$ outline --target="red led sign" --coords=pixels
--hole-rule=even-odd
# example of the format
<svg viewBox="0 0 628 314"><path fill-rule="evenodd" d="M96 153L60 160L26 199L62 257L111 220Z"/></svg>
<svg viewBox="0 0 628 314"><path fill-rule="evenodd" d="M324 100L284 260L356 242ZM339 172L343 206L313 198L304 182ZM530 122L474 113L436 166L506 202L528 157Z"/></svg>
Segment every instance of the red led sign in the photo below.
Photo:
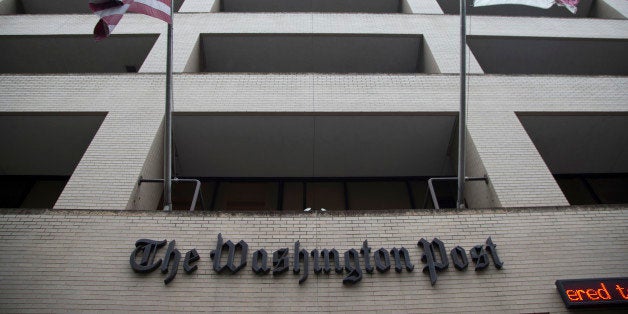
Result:
<svg viewBox="0 0 628 314"><path fill-rule="evenodd" d="M555 284L567 308L607 306L628 306L628 278L624 277L621 278L585 279L563 280L557 280Z"/></svg>

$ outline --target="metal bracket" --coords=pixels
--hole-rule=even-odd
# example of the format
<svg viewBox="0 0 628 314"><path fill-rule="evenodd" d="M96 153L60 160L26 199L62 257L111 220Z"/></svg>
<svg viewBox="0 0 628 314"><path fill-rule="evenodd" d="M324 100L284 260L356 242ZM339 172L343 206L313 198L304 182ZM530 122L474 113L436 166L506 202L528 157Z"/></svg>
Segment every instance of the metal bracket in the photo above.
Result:
<svg viewBox="0 0 628 314"><path fill-rule="evenodd" d="M432 178L428 179L428 191L430 195L434 205L435 209L440 209L440 208L433 185L433 181L449 181L458 180L458 177L440 177L436 178ZM482 177L465 177L465 181L485 181L488 185L488 178L486 175ZM427 203L428 199L426 194L423 208L427 208Z"/></svg>
<svg viewBox="0 0 628 314"><path fill-rule="evenodd" d="M172 182L178 183L179 182L185 182L196 183L195 190L191 205L189 211L193 211L196 207L198 197L200 194L201 202L201 206L202 210L205 210L203 198L200 192L201 185L201 181L197 179L186 179L172 178ZM144 179L141 175L138 180L138 187L143 183L163 183L165 179Z"/></svg>

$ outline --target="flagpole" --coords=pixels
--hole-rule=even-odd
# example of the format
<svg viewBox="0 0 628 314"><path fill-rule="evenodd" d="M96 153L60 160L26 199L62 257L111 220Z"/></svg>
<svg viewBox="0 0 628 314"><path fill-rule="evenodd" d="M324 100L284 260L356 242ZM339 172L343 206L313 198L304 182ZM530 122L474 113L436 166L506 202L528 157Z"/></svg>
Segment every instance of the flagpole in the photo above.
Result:
<svg viewBox="0 0 628 314"><path fill-rule="evenodd" d="M464 207L464 196L465 174L465 152L466 148L465 144L466 138L466 0L460 0L460 13L461 27L460 31L461 35L460 42L461 49L460 64L460 102L458 136L458 178L457 201L456 206L459 210Z"/></svg>
<svg viewBox="0 0 628 314"><path fill-rule="evenodd" d="M167 33L167 51L166 74L166 96L164 122L164 207L163 211L172 211L172 127L172 110L173 96L172 92L173 78L172 62L173 56L173 38L174 8L174 1L171 1L170 9L171 23L168 24Z"/></svg>

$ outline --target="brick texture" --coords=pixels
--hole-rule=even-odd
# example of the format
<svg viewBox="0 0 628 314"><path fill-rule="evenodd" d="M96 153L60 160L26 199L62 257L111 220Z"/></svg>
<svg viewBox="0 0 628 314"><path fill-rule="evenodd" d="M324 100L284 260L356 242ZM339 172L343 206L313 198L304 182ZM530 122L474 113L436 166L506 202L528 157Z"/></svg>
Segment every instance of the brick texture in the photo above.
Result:
<svg viewBox="0 0 628 314"><path fill-rule="evenodd" d="M220 0L186 0L180 8L178 13L186 13L193 12L197 13L202 12L219 12Z"/></svg>
<svg viewBox="0 0 628 314"><path fill-rule="evenodd" d="M106 112L106 117L69 181L57 202L56 208L65 208L95 209L99 208L126 209L164 113L159 108L163 106L163 76L157 75L141 81L134 75L100 76L66 75L16 76L0 76L3 93L0 107L2 112ZM75 87L82 86L81 90Z"/></svg>
<svg viewBox="0 0 628 314"><path fill-rule="evenodd" d="M24 312L175 311L192 312L351 312L456 313L485 312L494 313L567 312L555 288L554 280L565 279L625 276L625 262L628 257L628 207L572 207L489 211L441 212L344 212L301 214L186 213L91 211L5 211L0 214L0 311L4 313ZM353 286L343 286L341 274L313 274L311 260L309 277L301 286L292 270L282 275L255 275L250 268L250 253L263 247L270 253L287 246L292 254L296 239L305 250L335 248L342 253L351 248L359 249L366 239L372 249L406 247L410 253L414 271L365 274L361 282ZM467 271L458 271L452 266L440 273L434 287L430 286L429 276L421 271L424 264L419 259L422 251L417 245L418 239L439 237L450 251L457 244L468 250L474 245L484 243L489 235L497 245L504 266L500 271L492 264L483 271L473 271L473 262ZM139 238L175 240L181 253L196 247L201 257L198 271L190 275L185 275L181 265L177 276L167 287L163 282L165 276L158 271L145 275L137 275L130 269L129 256ZM249 265L236 274L218 274L213 271L209 251L215 247L218 232L228 241L245 240L249 246ZM166 252L162 247L157 258Z"/></svg>
<svg viewBox="0 0 628 314"><path fill-rule="evenodd" d="M416 14L279 14L199 13L215 7L216 2L187 0L175 18L175 112L224 112L237 113L266 112L435 113L455 113L458 109L458 78L459 62L458 17L439 13L436 2L410 0L405 3ZM137 204L136 179L150 168L154 175L157 150L152 148L163 116L165 55L165 25L159 21L142 15L128 14L116 29L116 34L161 34L137 74L103 75L83 74L28 75L0 75L0 113L49 112L106 112L107 116L55 206L59 209L110 209L143 208ZM625 77L527 76L486 75L469 52L469 116L468 133L474 147L473 168L490 178L489 191L472 207L501 206L507 207L568 205L564 197L516 116L518 112L578 112L628 112L628 82ZM201 67L199 37L203 33L297 34L422 34L432 56L430 74L403 75L249 74L192 73ZM472 16L467 29L471 35L627 39L628 30L625 19L574 19ZM97 16L74 14L70 15L0 15L0 36L33 35L90 35ZM605 0L604 4L625 15L625 1Z"/></svg>
<svg viewBox="0 0 628 314"><path fill-rule="evenodd" d="M146 159L158 153L149 153L162 119L163 97L163 76L155 74L117 75L0 75L0 85L3 96L0 100L0 112L107 112L107 116L55 207L61 209L127 209ZM468 132L500 204L505 207L538 205L543 206L568 205L542 159L516 116L516 112L628 112L628 92L623 88L628 82L627 78L609 77L528 76L510 77L485 75L469 77ZM179 74L175 79L175 108L177 112L224 112L245 114L255 112L350 112L358 114L365 112L397 113L402 112L456 112L458 105L458 77L445 75L332 75L306 74L267 75L251 74ZM85 87L79 91L73 87L80 84ZM106 85L116 92L100 88ZM471 205L475 207L485 207L480 203Z"/></svg>

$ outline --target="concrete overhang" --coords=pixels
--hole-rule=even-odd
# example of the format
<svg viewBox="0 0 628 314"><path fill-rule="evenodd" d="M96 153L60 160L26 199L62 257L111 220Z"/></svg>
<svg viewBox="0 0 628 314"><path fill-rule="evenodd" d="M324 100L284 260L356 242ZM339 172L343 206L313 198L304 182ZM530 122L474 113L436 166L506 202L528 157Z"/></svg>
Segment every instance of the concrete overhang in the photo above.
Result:
<svg viewBox="0 0 628 314"><path fill-rule="evenodd" d="M0 36L0 51L2 51L2 58L0 62L0 73L100 73L137 72L142 65L156 41L158 35L115 35L103 41L96 42L91 35L28 35Z"/></svg>
<svg viewBox="0 0 628 314"><path fill-rule="evenodd" d="M6 113L0 115L0 145L2 149L0 156L0 175L25 176L71 176L100 126L105 115L101 113L73 113L69 114L49 113Z"/></svg>
<svg viewBox="0 0 628 314"><path fill-rule="evenodd" d="M468 45L485 73L490 74L518 74L583 75L628 75L628 40L624 39L565 38L525 37L485 36L468 36Z"/></svg>
<svg viewBox="0 0 628 314"><path fill-rule="evenodd" d="M537 113L533 114L523 113L518 117L550 170L554 174L589 174L602 173L606 174L619 173L628 173L628 114L624 113L606 114L587 114Z"/></svg>
<svg viewBox="0 0 628 314"><path fill-rule="evenodd" d="M408 115L376 114L365 115L355 114L336 115L286 114L233 115L180 113L174 116L174 135L176 167L176 175L183 177L384 177L407 176L446 176L454 173L450 157L456 118L455 114Z"/></svg>
<svg viewBox="0 0 628 314"><path fill-rule="evenodd" d="M220 11L225 12L330 12L363 13L398 13L402 11L402 4L403 0L220 0Z"/></svg>
<svg viewBox="0 0 628 314"><path fill-rule="evenodd" d="M203 72L249 72L272 73L412 73L424 72L425 66L423 48L423 37L419 35L351 34L201 34L201 55Z"/></svg>

